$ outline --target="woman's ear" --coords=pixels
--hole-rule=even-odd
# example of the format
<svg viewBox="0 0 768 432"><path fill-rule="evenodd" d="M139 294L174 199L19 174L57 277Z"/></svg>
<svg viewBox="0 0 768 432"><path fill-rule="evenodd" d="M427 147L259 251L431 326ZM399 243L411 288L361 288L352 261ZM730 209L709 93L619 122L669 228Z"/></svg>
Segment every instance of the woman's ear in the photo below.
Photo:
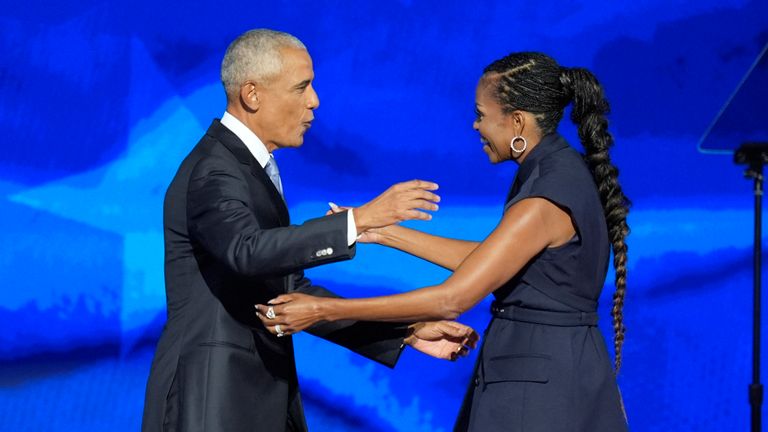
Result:
<svg viewBox="0 0 768 432"><path fill-rule="evenodd" d="M526 118L522 111L518 110L515 110L507 116L508 121L508 125L511 129L513 133L513 136L520 136L525 128Z"/></svg>

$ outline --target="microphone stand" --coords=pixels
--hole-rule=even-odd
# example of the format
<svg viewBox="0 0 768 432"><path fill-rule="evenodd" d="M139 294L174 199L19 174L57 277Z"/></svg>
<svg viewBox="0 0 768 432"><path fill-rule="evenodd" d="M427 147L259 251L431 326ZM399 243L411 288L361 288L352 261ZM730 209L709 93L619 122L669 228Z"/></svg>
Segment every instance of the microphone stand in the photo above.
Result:
<svg viewBox="0 0 768 432"><path fill-rule="evenodd" d="M745 164L749 166L744 175L754 180L754 225L753 314L753 344L752 367L752 381L749 387L749 401L751 409L751 432L762 432L761 419L761 411L763 400L763 386L760 381L760 364L761 304L761 278L762 226L763 169L768 160L768 143L745 143L735 152L734 159L737 164Z"/></svg>

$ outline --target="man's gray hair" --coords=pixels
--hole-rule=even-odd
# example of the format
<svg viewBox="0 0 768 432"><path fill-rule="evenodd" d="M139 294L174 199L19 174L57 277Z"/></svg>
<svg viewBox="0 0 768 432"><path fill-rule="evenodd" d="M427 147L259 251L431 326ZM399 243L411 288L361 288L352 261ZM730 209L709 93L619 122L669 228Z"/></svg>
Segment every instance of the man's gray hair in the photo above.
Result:
<svg viewBox="0 0 768 432"><path fill-rule="evenodd" d="M284 47L293 47L307 50L305 45L297 38L287 33L266 29L254 29L244 33L234 40L227 49L221 67L221 79L229 100L236 100L241 87L246 81L251 80L258 82L262 82L278 74L282 68L282 61L279 50Z"/></svg>

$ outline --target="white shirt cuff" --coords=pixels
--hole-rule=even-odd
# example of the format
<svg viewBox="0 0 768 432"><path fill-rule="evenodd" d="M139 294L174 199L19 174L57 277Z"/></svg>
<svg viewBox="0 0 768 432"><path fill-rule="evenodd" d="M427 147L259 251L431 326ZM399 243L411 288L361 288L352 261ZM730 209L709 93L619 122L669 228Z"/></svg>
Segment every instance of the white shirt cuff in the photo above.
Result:
<svg viewBox="0 0 768 432"><path fill-rule="evenodd" d="M348 246L352 246L356 241L358 237L357 234L357 229L352 208L346 212L348 216L348 220L347 225L348 225L347 240Z"/></svg>

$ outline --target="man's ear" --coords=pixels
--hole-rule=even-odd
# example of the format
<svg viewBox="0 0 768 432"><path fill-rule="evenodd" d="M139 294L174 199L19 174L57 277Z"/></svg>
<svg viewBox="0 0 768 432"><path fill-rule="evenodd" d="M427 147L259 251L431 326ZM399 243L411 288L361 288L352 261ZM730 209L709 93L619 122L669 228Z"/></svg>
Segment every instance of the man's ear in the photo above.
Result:
<svg viewBox="0 0 768 432"><path fill-rule="evenodd" d="M258 111L260 104L260 90L258 86L254 83L249 81L242 85L240 89L240 99L241 103L245 109L251 112L254 112Z"/></svg>

